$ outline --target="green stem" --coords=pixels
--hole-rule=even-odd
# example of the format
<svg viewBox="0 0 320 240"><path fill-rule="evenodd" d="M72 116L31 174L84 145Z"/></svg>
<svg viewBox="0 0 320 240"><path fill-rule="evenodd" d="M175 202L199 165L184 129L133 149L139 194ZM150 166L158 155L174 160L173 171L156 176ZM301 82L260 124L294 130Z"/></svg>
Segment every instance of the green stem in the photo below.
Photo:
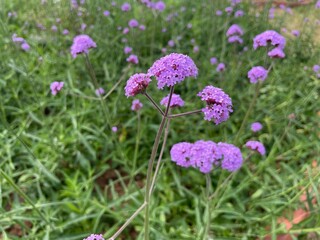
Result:
<svg viewBox="0 0 320 240"><path fill-rule="evenodd" d="M203 240L209 239L208 238L208 236L210 227L211 217L210 200L211 185L211 181L210 174L206 174L206 211L207 219L206 221L205 228L203 236Z"/></svg>
<svg viewBox="0 0 320 240"><path fill-rule="evenodd" d="M191 111L178 114L168 115L168 117L169 119L174 118L175 118L188 115L200 113L202 112L202 109L198 109L198 110Z"/></svg>
<svg viewBox="0 0 320 240"><path fill-rule="evenodd" d="M163 117L164 115L164 113L158 105L153 99L146 91L144 94L148 99L154 106L161 114Z"/></svg>
<svg viewBox="0 0 320 240"><path fill-rule="evenodd" d="M138 118L137 129L138 127L137 132L136 141L134 154L133 163L133 170L132 173L133 171L133 175L136 169L136 165L138 153L139 145L140 141L141 127L141 121L140 112L138 109L137 114L137 120Z"/></svg>

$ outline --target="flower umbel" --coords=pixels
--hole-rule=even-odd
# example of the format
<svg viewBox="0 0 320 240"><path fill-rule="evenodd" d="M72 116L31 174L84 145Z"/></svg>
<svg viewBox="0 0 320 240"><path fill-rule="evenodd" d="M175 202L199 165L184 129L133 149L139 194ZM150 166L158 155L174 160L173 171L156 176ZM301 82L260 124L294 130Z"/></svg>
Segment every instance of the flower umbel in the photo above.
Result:
<svg viewBox="0 0 320 240"><path fill-rule="evenodd" d="M180 107L184 106L184 102L180 96L181 95L176 94L172 94L171 103L170 101L170 106L171 108L176 107ZM165 97L161 100L160 104L166 107L167 107L167 106L169 99L169 95Z"/></svg>
<svg viewBox="0 0 320 240"><path fill-rule="evenodd" d="M264 145L261 142L257 141L249 141L246 143L246 147L254 151L256 151L261 155L265 155L266 152L265 149Z"/></svg>
<svg viewBox="0 0 320 240"><path fill-rule="evenodd" d="M90 48L96 48L97 46L95 42L87 35L78 35L73 39L73 43L71 47L71 56L72 54L73 58L76 58L78 54L85 53L87 54L88 53Z"/></svg>
<svg viewBox="0 0 320 240"><path fill-rule="evenodd" d="M127 97L134 96L145 91L151 81L149 75L143 73L139 73L131 76L127 82L127 83L124 89L125 89L125 94Z"/></svg>
<svg viewBox="0 0 320 240"><path fill-rule="evenodd" d="M231 144L219 142L218 145L223 156L223 158L221 162L221 167L231 172L238 170L242 165L243 160L241 152L239 148Z"/></svg>

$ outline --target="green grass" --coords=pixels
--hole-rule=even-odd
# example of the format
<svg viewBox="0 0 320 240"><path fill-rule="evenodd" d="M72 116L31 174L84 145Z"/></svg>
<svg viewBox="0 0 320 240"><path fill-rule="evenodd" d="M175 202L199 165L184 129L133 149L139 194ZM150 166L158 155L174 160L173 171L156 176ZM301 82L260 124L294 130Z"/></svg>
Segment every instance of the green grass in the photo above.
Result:
<svg viewBox="0 0 320 240"><path fill-rule="evenodd" d="M267 20L267 9L261 10L259 19L255 17L254 7L246 3L240 5L246 16L237 19L224 15L218 18L214 11L228 7L228 1L166 1L167 7L163 14L154 13L135 1L130 1L134 11L125 14L101 0L89 1L82 7L83 16L79 17L70 8L69 1L52 2L42 5L37 1L2 1L0 5L0 175L0 239L82 239L92 233L103 233L105 238L110 237L143 202L145 177L152 146L160 120L159 114L142 95L137 97L143 102L139 145L135 169L133 161L137 138L138 117L130 108L132 100L124 96L125 81L134 73L147 71L153 62L162 56L161 49L166 46L168 51L188 54L200 69L198 79L188 79L174 88L187 103L183 110L176 110L176 113L202 108L204 104L195 96L203 87L210 84L221 88L232 97L234 111L229 120L218 126L204 120L201 114L172 120L163 163L150 206L151 239L198 239L205 226L205 176L194 169L182 169L171 162L169 152L174 143L185 141L193 142L201 139L233 143L254 94L255 86L250 84L246 76L251 67L264 64L265 50L252 50L252 40L254 36L268 29L280 30L284 23L297 16L302 20L304 15L313 20L308 23L300 22L301 37L294 38L287 34L286 59L274 61L274 66L261 88L259 98L237 142L245 158L250 153L243 145L250 139L260 140L266 147L267 155L263 158L255 154L230 179L217 193L211 204L210 236L215 239L260 239L270 234L273 239L287 230L276 220L282 216L290 218L295 210L305 206L299 199L304 190L308 190L306 203L310 210L310 216L289 230L291 234L299 233L298 239L311 239L311 233L320 238L319 204L320 126L319 104L320 80L311 70L313 64L320 64L320 49L313 37L317 27L313 22L320 12L311 5L294 9L294 16L284 15L280 12L274 20ZM108 92L122 77L121 83L106 99L109 121L105 118L99 100L90 99L96 95L82 55L73 60L69 52L73 37L78 34L81 23L88 24L86 32L99 46L90 51L90 57L100 85ZM116 26L125 26L133 16L148 28L143 32L137 30L125 36L139 58L139 64L126 69L123 36ZM227 28L235 22L245 29L244 45L240 47L228 44L225 35ZM141 212L118 239L142 239L144 216ZM10 40L13 33L25 38L32 48L29 52L24 52ZM213 190L231 174L217 169L211 174ZM217 74L209 59L214 56L226 64L227 69L222 75ZM65 81L65 86L57 96L50 95L49 86L52 81ZM168 93L168 89L159 92L153 80L149 92L157 102ZM265 128L255 135L250 130L250 123L260 121ZM174 48L167 47L167 41L182 36ZM170 22L166 22L167 15L176 11L180 13ZM200 53L193 53L192 38L200 48ZM9 11L17 11L17 18L6 17ZM118 126L118 133L111 133L108 123L112 126ZM59 34L49 30L54 23L58 26ZM43 32L36 27L37 22L48 28ZM60 33L66 27L71 33L65 37ZM103 16L103 10L110 10L112 17ZM312 168L312 160L318 161L318 168ZM239 55L245 45L250 49ZM55 18L61 18L61 24L55 23ZM186 29L187 23L192 23L192 29ZM296 115L292 120L288 118L289 114ZM168 32L160 32L164 26ZM186 11L179 10L184 4Z"/></svg>

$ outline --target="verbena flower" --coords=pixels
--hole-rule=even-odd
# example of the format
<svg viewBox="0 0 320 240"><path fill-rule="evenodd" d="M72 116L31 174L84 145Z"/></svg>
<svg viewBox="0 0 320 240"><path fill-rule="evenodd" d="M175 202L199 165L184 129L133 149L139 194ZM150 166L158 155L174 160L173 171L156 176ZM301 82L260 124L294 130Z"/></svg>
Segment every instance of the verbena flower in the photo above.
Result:
<svg viewBox="0 0 320 240"><path fill-rule="evenodd" d="M113 131L111 132L117 132L118 130L117 126L113 126L111 130Z"/></svg>
<svg viewBox="0 0 320 240"><path fill-rule="evenodd" d="M226 7L225 9L225 13L226 12L229 14L231 14L233 10L233 8L229 6L230 7Z"/></svg>
<svg viewBox="0 0 320 240"><path fill-rule="evenodd" d="M144 93L146 89L151 81L149 75L143 73L139 73L131 76L127 82L127 83L124 89L125 89L125 94L127 97L134 96L140 93Z"/></svg>
<svg viewBox="0 0 320 240"><path fill-rule="evenodd" d="M257 132L261 130L263 127L263 125L259 122L255 122L251 124L251 129L253 132Z"/></svg>
<svg viewBox="0 0 320 240"><path fill-rule="evenodd" d="M295 37L299 37L300 35L300 31L298 30L292 30L291 34L292 32L292 36L293 34Z"/></svg>
<svg viewBox="0 0 320 240"><path fill-rule="evenodd" d="M312 68L315 73L319 72L320 70L320 66L318 65L314 65L313 68Z"/></svg>
<svg viewBox="0 0 320 240"><path fill-rule="evenodd" d="M164 11L166 6L164 2L163 1L159 1L155 3L154 8L154 9L159 11L160 12Z"/></svg>
<svg viewBox="0 0 320 240"><path fill-rule="evenodd" d="M265 155L266 152L265 149L264 145L261 142L257 141L249 141L246 143L246 147L254 151L256 151L261 155Z"/></svg>
<svg viewBox="0 0 320 240"><path fill-rule="evenodd" d="M228 39L229 44L230 43L233 43L238 42L236 43L242 44L243 43L243 39L240 37L236 35L232 36L231 35Z"/></svg>
<svg viewBox="0 0 320 240"><path fill-rule="evenodd" d="M244 16L244 12L241 10L237 10L234 15L236 18L239 17L240 17Z"/></svg>
<svg viewBox="0 0 320 240"><path fill-rule="evenodd" d="M217 145L217 144L211 141L205 141L201 140L194 143L191 148L191 163L203 173L208 173L212 170L213 164L216 164L219 159L221 159L222 155L220 150Z"/></svg>
<svg viewBox="0 0 320 240"><path fill-rule="evenodd" d="M217 10L216 13L217 16L221 16L223 12L221 10Z"/></svg>
<svg viewBox="0 0 320 240"><path fill-rule="evenodd" d="M172 97L170 102L170 106L171 108L176 107L180 107L184 106L184 102L180 96L181 95L176 94L172 94ZM165 97L161 100L160 104L166 107L167 107L169 99L169 98L170 93L169 95Z"/></svg>
<svg viewBox="0 0 320 240"><path fill-rule="evenodd" d="M21 45L21 48L25 51L29 51L30 50L30 46L27 42L23 42Z"/></svg>
<svg viewBox="0 0 320 240"><path fill-rule="evenodd" d="M210 62L212 65L216 65L218 62L217 58L216 57L212 57L211 59L210 57Z"/></svg>
<svg viewBox="0 0 320 240"><path fill-rule="evenodd" d="M230 26L226 33L227 37L229 37L235 35L242 36L244 34L242 28L238 25L236 24L234 24Z"/></svg>
<svg viewBox="0 0 320 240"><path fill-rule="evenodd" d="M130 30L130 29L126 27L127 28L124 28L122 33L124 34L128 34Z"/></svg>
<svg viewBox="0 0 320 240"><path fill-rule="evenodd" d="M279 47L280 49L284 49L286 42L285 38L274 30L268 30L256 36L253 41L254 41L253 47L256 49L259 47L267 47L269 43L270 44L275 47Z"/></svg>
<svg viewBox="0 0 320 240"><path fill-rule="evenodd" d="M225 67L226 68L224 63L219 63L217 66L216 70L217 72L221 72L225 71Z"/></svg>
<svg viewBox="0 0 320 240"><path fill-rule="evenodd" d="M12 41L16 43L21 43L25 42L25 39L21 37L17 37L17 34L13 34L12 37Z"/></svg>
<svg viewBox="0 0 320 240"><path fill-rule="evenodd" d="M232 101L231 99L222 89L211 86L207 86L200 92L199 92L197 96L201 97L201 100L206 102L207 106L201 110L205 115L204 119L210 121L212 121L217 125L225 121L229 118L231 112L233 112L232 107Z"/></svg>
<svg viewBox="0 0 320 240"><path fill-rule="evenodd" d="M73 43L71 47L71 55L74 57L72 58L76 58L78 54L84 53L86 54L88 53L90 48L96 48L97 46L95 42L87 35L78 35L73 39Z"/></svg>
<svg viewBox="0 0 320 240"><path fill-rule="evenodd" d="M198 73L198 69L193 61L189 56L181 54L176 53L172 53L163 57L156 61L148 71L148 74L155 77L157 81L157 85L159 89L163 89L164 86L169 86L167 87L173 86L178 83L183 81L187 77L196 77Z"/></svg>
<svg viewBox="0 0 320 240"><path fill-rule="evenodd" d="M104 89L100 87L101 88L96 89L95 92L97 96L103 95L105 92L105 90Z"/></svg>
<svg viewBox="0 0 320 240"><path fill-rule="evenodd" d="M284 58L285 56L285 54L281 48L277 47L268 52L268 56L271 58Z"/></svg>
<svg viewBox="0 0 320 240"><path fill-rule="evenodd" d="M132 54L125 60L128 62L134 64L138 64L139 62L138 57L136 55Z"/></svg>
<svg viewBox="0 0 320 240"><path fill-rule="evenodd" d="M128 46L125 46L124 51L125 54L128 54L132 52L132 48Z"/></svg>
<svg viewBox="0 0 320 240"><path fill-rule="evenodd" d="M139 25L139 29L142 31L144 31L146 28L146 26L144 25Z"/></svg>
<svg viewBox="0 0 320 240"><path fill-rule="evenodd" d="M127 12L131 10L131 5L130 4L126 2L127 3L125 3L121 6L121 10L125 12Z"/></svg>
<svg viewBox="0 0 320 240"><path fill-rule="evenodd" d="M97 235L99 234L91 234L91 235L84 239L82 240L105 240L102 235L102 234Z"/></svg>
<svg viewBox="0 0 320 240"><path fill-rule="evenodd" d="M64 82L60 82L54 81L56 82L52 82L50 86L51 91L52 95L56 95L62 88L64 86Z"/></svg>
<svg viewBox="0 0 320 240"><path fill-rule="evenodd" d="M107 10L103 12L103 15L106 16L110 16L110 11Z"/></svg>
<svg viewBox="0 0 320 240"><path fill-rule="evenodd" d="M318 0L316 3L315 7L316 9L320 9L320 0Z"/></svg>
<svg viewBox="0 0 320 240"><path fill-rule="evenodd" d="M175 46L175 44L174 40L169 40L168 42L168 46L173 47Z"/></svg>
<svg viewBox="0 0 320 240"><path fill-rule="evenodd" d="M65 29L64 29L62 33L64 35L68 35L69 34L69 30Z"/></svg>
<svg viewBox="0 0 320 240"><path fill-rule="evenodd" d="M231 144L220 142L219 141L218 146L223 156L222 160L221 161L221 167L231 172L233 172L237 170L242 166L243 160L241 152L239 148Z"/></svg>
<svg viewBox="0 0 320 240"><path fill-rule="evenodd" d="M131 19L128 23L128 26L132 28L135 28L139 26L139 22L135 19Z"/></svg>
<svg viewBox="0 0 320 240"><path fill-rule="evenodd" d="M258 82L259 81L263 82L267 77L268 75L268 71L264 68L261 66L255 66L257 67L253 67L248 73L248 78L250 79L250 83L252 83L254 84Z"/></svg>
<svg viewBox="0 0 320 240"><path fill-rule="evenodd" d="M140 101L139 99L134 99L132 103L131 110L134 111L139 111L143 106L143 105Z"/></svg>
<svg viewBox="0 0 320 240"><path fill-rule="evenodd" d="M170 155L173 162L174 162L179 166L186 167L186 168L194 165L191 161L191 152L192 144L187 142L179 142L181 143L174 144L171 149L170 151Z"/></svg>

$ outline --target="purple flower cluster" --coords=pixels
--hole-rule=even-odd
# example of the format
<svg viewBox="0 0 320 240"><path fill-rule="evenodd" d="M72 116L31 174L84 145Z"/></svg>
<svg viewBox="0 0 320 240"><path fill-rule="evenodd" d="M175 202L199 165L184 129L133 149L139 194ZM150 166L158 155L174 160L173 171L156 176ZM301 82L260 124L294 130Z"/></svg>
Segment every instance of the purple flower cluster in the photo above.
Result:
<svg viewBox="0 0 320 240"><path fill-rule="evenodd" d="M134 64L138 64L139 62L138 57L136 55L132 54L125 60L128 62Z"/></svg>
<svg viewBox="0 0 320 240"><path fill-rule="evenodd" d="M73 43L71 47L71 55L74 57L72 58L76 58L78 54L84 53L86 54L88 53L90 48L96 48L97 46L95 42L87 35L78 35L73 39Z"/></svg>
<svg viewBox="0 0 320 240"><path fill-rule="evenodd" d="M64 86L64 82L60 82L54 81L56 82L52 82L50 85L50 87L52 95L56 95L62 88Z"/></svg>
<svg viewBox="0 0 320 240"><path fill-rule="evenodd" d="M254 151L256 151L261 155L265 155L266 151L264 146L261 142L257 141L249 141L246 143L246 147Z"/></svg>
<svg viewBox="0 0 320 240"><path fill-rule="evenodd" d="M256 84L259 81L263 82L267 77L268 75L268 71L264 68L261 66L255 66L257 67L253 67L248 73L248 78L250 79L250 83Z"/></svg>
<svg viewBox="0 0 320 240"><path fill-rule="evenodd" d="M127 3L125 3L121 6L121 10L124 12L127 12L131 10L131 5L130 4L126 2Z"/></svg>
<svg viewBox="0 0 320 240"><path fill-rule="evenodd" d="M171 100L170 102L170 106L171 108L176 107L180 107L184 106L184 102L180 96L181 95L176 94L172 94ZM161 100L160 104L166 107L167 107L169 99L169 98L170 93L169 95L168 95Z"/></svg>
<svg viewBox="0 0 320 240"><path fill-rule="evenodd" d="M191 167L197 168L203 173L209 173L215 165L216 166L221 165L222 168L230 171L234 171L238 170L241 166L243 161L240 149L233 145L232 144L222 143L221 142L217 144L212 141L206 141L200 140L194 143L183 142L175 144L172 147L170 153L172 161L178 165L186 168Z"/></svg>
<svg viewBox="0 0 320 240"><path fill-rule="evenodd" d="M132 103L131 110L134 111L139 111L143 106L143 105L140 101L139 99L134 99Z"/></svg>
<svg viewBox="0 0 320 240"><path fill-rule="evenodd" d="M17 37L17 35L15 34L12 35L12 40L14 43L18 43L22 45L19 46L25 51L29 51L30 50L30 46L26 41L25 39L21 37Z"/></svg>
<svg viewBox="0 0 320 240"><path fill-rule="evenodd" d="M145 91L151 81L149 75L142 73L138 73L133 75L132 75L127 82L127 83L124 89L125 89L125 94L127 97L134 96Z"/></svg>
<svg viewBox="0 0 320 240"><path fill-rule="evenodd" d="M91 234L91 235L84 239L82 240L105 240L102 235L102 234L97 235L99 234Z"/></svg>
<svg viewBox="0 0 320 240"><path fill-rule="evenodd" d="M132 48L128 46L125 46L124 51L125 54L128 54L132 52Z"/></svg>
<svg viewBox="0 0 320 240"><path fill-rule="evenodd" d="M316 3L315 7L316 9L320 9L320 0L318 0Z"/></svg>
<svg viewBox="0 0 320 240"><path fill-rule="evenodd" d="M259 122L255 122L251 124L251 129L253 132L257 132L261 130L263 127L261 123Z"/></svg>
<svg viewBox="0 0 320 240"><path fill-rule="evenodd" d="M148 71L148 74L155 77L157 81L157 85L159 89L163 89L164 86L169 86L167 87L173 86L178 83L183 81L187 77L196 77L198 73L198 69L193 61L189 56L181 54L176 53L172 53L163 57L156 61Z"/></svg>
<svg viewBox="0 0 320 240"><path fill-rule="evenodd" d="M268 30L256 36L253 41L254 41L253 45L254 49L256 49L260 47L267 47L269 43L270 44L275 47L275 48L268 53L268 56L272 58L283 58L285 55L283 51L284 48L286 44L286 41L284 37L275 31L273 30Z"/></svg>
<svg viewBox="0 0 320 240"><path fill-rule="evenodd" d="M217 73L218 72L222 72L225 71L225 67L226 68L224 63L219 63L216 68Z"/></svg>
<svg viewBox="0 0 320 240"><path fill-rule="evenodd" d="M97 96L101 96L102 95L106 92L105 91L104 89L100 87L101 88L96 89L95 92Z"/></svg>
<svg viewBox="0 0 320 240"><path fill-rule="evenodd" d="M128 23L128 26L131 28L135 28L139 26L139 22L135 19L131 19Z"/></svg>
<svg viewBox="0 0 320 240"><path fill-rule="evenodd" d="M206 107L202 109L202 111L205 115L204 119L210 121L212 121L217 125L225 121L229 118L231 112L233 112L232 107L232 101L231 99L222 89L211 86L207 86L200 92L199 92L197 96L201 97L201 100L206 102Z"/></svg>
<svg viewBox="0 0 320 240"><path fill-rule="evenodd" d="M228 41L229 43L233 43L237 42L237 43L241 44L243 43L243 39L241 37L243 34L243 32L242 28L238 25L236 24L232 24L234 25L230 26L226 33L227 37L228 37Z"/></svg>
<svg viewBox="0 0 320 240"><path fill-rule="evenodd" d="M144 4L149 8L156 10L160 12L164 11L166 7L165 3L162 1L153 2L150 0L142 0L140 1Z"/></svg>

